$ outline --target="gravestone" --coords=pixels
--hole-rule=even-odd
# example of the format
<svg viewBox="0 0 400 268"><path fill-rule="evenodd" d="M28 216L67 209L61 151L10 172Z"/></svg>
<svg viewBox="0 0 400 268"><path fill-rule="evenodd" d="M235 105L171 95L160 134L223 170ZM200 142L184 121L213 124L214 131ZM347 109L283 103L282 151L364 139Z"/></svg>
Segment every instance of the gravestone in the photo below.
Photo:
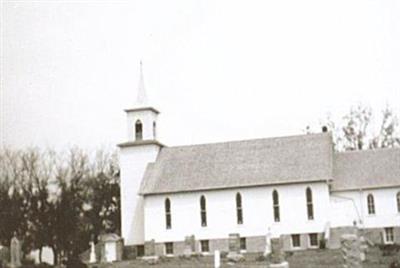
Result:
<svg viewBox="0 0 400 268"><path fill-rule="evenodd" d="M360 268L362 267L361 258L360 241L357 236L358 235L352 234L346 234L341 236L341 249L343 261L343 267L346 268Z"/></svg>
<svg viewBox="0 0 400 268"><path fill-rule="evenodd" d="M155 253L155 240L153 239L149 241L146 241L144 245L145 247L145 255L148 256L153 256L157 255Z"/></svg>
<svg viewBox="0 0 400 268"><path fill-rule="evenodd" d="M270 262L269 267L272 268L288 268L289 266L288 262L286 262L284 258L283 245L283 241L279 238L271 238L271 247Z"/></svg>
<svg viewBox="0 0 400 268"><path fill-rule="evenodd" d="M189 236L187 236L185 237L184 246L184 250L183 255L186 257L190 257L195 251L195 236L193 235Z"/></svg>
<svg viewBox="0 0 400 268"><path fill-rule="evenodd" d="M271 232L271 228L268 228L268 231L265 238L265 247L264 256L268 256L271 252L271 239L272 235Z"/></svg>
<svg viewBox="0 0 400 268"><path fill-rule="evenodd" d="M21 267L21 244L16 235L16 233L14 233L14 235L12 239L11 238L10 249L11 260L10 264L11 268L16 268Z"/></svg>
<svg viewBox="0 0 400 268"><path fill-rule="evenodd" d="M220 259L220 252L219 250L215 250L214 257L214 268L220 268L221 264Z"/></svg>
<svg viewBox="0 0 400 268"><path fill-rule="evenodd" d="M97 260L96 261L95 245L93 241L91 242L90 243L90 255L89 262L91 263L95 263Z"/></svg>
<svg viewBox="0 0 400 268"><path fill-rule="evenodd" d="M239 234L235 233L233 234L229 234L229 251L227 257L228 261L233 262L238 262L244 260L244 256L241 254L240 253L240 238Z"/></svg>

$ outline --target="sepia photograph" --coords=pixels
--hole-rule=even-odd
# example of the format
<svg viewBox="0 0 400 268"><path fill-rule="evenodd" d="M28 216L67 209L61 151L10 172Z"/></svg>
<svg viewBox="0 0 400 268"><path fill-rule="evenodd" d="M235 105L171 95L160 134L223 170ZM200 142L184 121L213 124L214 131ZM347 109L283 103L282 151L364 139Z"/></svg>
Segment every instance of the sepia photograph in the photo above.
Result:
<svg viewBox="0 0 400 268"><path fill-rule="evenodd" d="M249 0L0 0L0 268L303 268L400 268L400 2L396 0Z"/></svg>

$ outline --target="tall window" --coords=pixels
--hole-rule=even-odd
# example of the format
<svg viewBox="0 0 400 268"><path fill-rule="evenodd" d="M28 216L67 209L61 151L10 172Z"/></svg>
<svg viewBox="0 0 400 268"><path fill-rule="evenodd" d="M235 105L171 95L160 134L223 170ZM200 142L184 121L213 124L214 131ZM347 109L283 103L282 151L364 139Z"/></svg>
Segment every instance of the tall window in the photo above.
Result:
<svg viewBox="0 0 400 268"><path fill-rule="evenodd" d="M307 209L307 213L309 221L314 219L313 204L312 192L310 188L308 187L306 190L306 195Z"/></svg>
<svg viewBox="0 0 400 268"><path fill-rule="evenodd" d="M142 140L143 138L143 128L142 124L140 120L137 120L135 124L135 139L138 140Z"/></svg>
<svg viewBox="0 0 400 268"><path fill-rule="evenodd" d="M309 235L309 246L312 247L318 247L318 234L316 233L312 233L310 234Z"/></svg>
<svg viewBox="0 0 400 268"><path fill-rule="evenodd" d="M400 214L400 192L398 192L397 195L397 209Z"/></svg>
<svg viewBox="0 0 400 268"><path fill-rule="evenodd" d="M200 201L201 217L201 226L207 226L206 204L206 200L204 196L201 196Z"/></svg>
<svg viewBox="0 0 400 268"><path fill-rule="evenodd" d="M174 252L173 247L173 243L171 242L166 242L165 245L165 254L168 255L173 255Z"/></svg>
<svg viewBox="0 0 400 268"><path fill-rule="evenodd" d="M368 194L367 199L368 210L368 214L372 215L375 214L375 211L374 198L372 194Z"/></svg>
<svg viewBox="0 0 400 268"><path fill-rule="evenodd" d="M156 139L156 123L154 120L153 125L153 139Z"/></svg>
<svg viewBox="0 0 400 268"><path fill-rule="evenodd" d="M238 224L242 224L243 222L243 215L242 202L242 198L240 193L237 193L236 196L236 202L237 218L237 222Z"/></svg>
<svg viewBox="0 0 400 268"><path fill-rule="evenodd" d="M241 250L245 251L247 248L246 243L246 239L245 237L241 237L240 240L240 250Z"/></svg>
<svg viewBox="0 0 400 268"><path fill-rule="evenodd" d="M165 201L165 209L166 225L166 229L171 229L171 203L169 198L168 197Z"/></svg>
<svg viewBox="0 0 400 268"><path fill-rule="evenodd" d="M280 217L279 202L279 196L277 191L275 190L274 190L272 195L273 199L273 206L274 220L275 222L279 222L280 221Z"/></svg>
<svg viewBox="0 0 400 268"><path fill-rule="evenodd" d="M209 240L201 240L200 242L201 252L205 253L209 252Z"/></svg>

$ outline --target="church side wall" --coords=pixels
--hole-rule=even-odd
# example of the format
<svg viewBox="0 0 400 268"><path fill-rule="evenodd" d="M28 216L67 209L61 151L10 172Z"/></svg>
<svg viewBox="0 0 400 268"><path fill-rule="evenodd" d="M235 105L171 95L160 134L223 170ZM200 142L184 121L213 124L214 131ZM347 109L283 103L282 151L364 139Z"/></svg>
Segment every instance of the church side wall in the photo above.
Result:
<svg viewBox="0 0 400 268"><path fill-rule="evenodd" d="M319 233L323 232L329 219L329 194L328 185L324 182L317 183L282 185L235 189L162 195L146 196L144 201L145 211L145 241L154 239L156 243L179 241L184 241L185 236L194 235L196 240L228 239L230 233L238 233L242 237L265 237L270 226L272 234L296 234ZM308 220L307 215L306 196L305 192L307 187L312 188L313 196L314 220ZM279 192L280 222L276 223L273 218L273 209L272 192L275 188ZM207 227L201 227L200 208L200 200L201 195L205 196L207 203ZM166 229L164 202L167 197L171 200L172 229ZM242 195L243 217L243 224L237 224L236 206L235 197L238 192Z"/></svg>

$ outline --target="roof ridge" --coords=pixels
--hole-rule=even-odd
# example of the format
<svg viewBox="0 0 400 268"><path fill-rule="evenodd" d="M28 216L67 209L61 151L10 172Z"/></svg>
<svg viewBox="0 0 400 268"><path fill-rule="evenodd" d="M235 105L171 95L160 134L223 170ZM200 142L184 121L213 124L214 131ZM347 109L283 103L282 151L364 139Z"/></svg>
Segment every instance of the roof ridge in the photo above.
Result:
<svg viewBox="0 0 400 268"><path fill-rule="evenodd" d="M192 144L182 145L163 147L166 149L175 149L187 147L194 147L212 145L218 145L234 143L247 142L254 141L271 140L269 141L276 140L281 140L279 139L286 140L293 139L297 138L306 137L326 136L331 136L331 133L327 132L329 133L319 133L303 134L291 135L272 137L262 138L248 139L236 140L217 142L202 143L196 144Z"/></svg>

